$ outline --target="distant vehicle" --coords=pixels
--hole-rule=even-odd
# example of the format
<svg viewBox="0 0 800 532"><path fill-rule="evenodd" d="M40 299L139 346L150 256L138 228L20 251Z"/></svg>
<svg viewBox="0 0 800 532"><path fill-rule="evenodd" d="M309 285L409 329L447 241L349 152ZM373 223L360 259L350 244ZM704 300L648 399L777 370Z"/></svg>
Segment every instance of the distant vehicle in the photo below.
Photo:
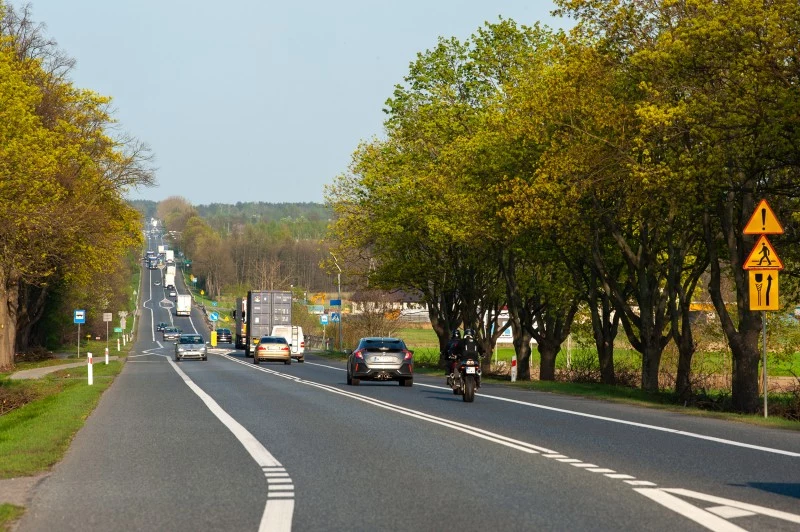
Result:
<svg viewBox="0 0 800 532"><path fill-rule="evenodd" d="M156 330L160 332L164 330L165 328L170 327L170 324L166 322L160 322L157 326Z"/></svg>
<svg viewBox="0 0 800 532"><path fill-rule="evenodd" d="M171 297L175 297L177 296L177 292L175 288L173 287L169 287L167 290L169 296Z"/></svg>
<svg viewBox="0 0 800 532"><path fill-rule="evenodd" d="M163 340L178 340L181 334L181 330L176 327L165 327L162 331L162 336Z"/></svg>
<svg viewBox="0 0 800 532"><path fill-rule="evenodd" d="M292 325L292 296L290 291L268 290L262 291L248 291L246 318L246 339L245 356L252 356L260 338L270 336L274 327L280 325Z"/></svg>
<svg viewBox="0 0 800 532"><path fill-rule="evenodd" d="M194 334L180 334L175 347L175 360L180 361L186 358L194 358L202 360L207 360L207 346L204 341L202 336Z"/></svg>
<svg viewBox="0 0 800 532"><path fill-rule="evenodd" d="M290 346L293 358L302 364L304 361L304 356L305 344L303 330L301 326L287 326L282 325L273 327L271 336L285 337Z"/></svg>
<svg viewBox="0 0 800 532"><path fill-rule="evenodd" d="M154 283L152 283L156 286L160 286L161 285L160 281L154 281Z"/></svg>
<svg viewBox="0 0 800 532"><path fill-rule="evenodd" d="M223 328L216 329L217 341L219 343L232 343L232 334L230 330L231 329Z"/></svg>
<svg viewBox="0 0 800 532"><path fill-rule="evenodd" d="M361 380L397 380L401 386L410 387L413 383L413 352L408 350L404 342L400 338L366 337L360 340L357 347L348 355L347 370L347 385L359 385Z"/></svg>
<svg viewBox="0 0 800 532"><path fill-rule="evenodd" d="M247 298L235 298L235 306L232 314L235 321L235 349L246 349L247 323ZM249 357L249 353L245 354Z"/></svg>
<svg viewBox="0 0 800 532"><path fill-rule="evenodd" d="M276 360L283 361L285 365L290 365L292 361L291 352L289 345L285 338L281 337L265 336L259 339L258 343L255 347L254 356L254 363L259 364L261 360Z"/></svg>
<svg viewBox="0 0 800 532"><path fill-rule="evenodd" d="M192 296L189 294L181 294L177 296L176 305L176 309L175 313L179 316L191 316L191 310ZM169 295L172 295L171 291Z"/></svg>

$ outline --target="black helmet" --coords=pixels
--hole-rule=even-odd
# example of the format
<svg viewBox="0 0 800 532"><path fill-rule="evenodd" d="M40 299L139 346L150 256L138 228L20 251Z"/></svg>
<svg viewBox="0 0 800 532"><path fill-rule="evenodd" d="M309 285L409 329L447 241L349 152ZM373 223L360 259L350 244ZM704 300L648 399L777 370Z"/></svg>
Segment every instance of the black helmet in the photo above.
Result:
<svg viewBox="0 0 800 532"><path fill-rule="evenodd" d="M464 337L467 338L473 338L474 336L474 331L471 329L465 329L464 333Z"/></svg>
<svg viewBox="0 0 800 532"><path fill-rule="evenodd" d="M452 338L460 338L460 333L459 329L455 329L452 333Z"/></svg>

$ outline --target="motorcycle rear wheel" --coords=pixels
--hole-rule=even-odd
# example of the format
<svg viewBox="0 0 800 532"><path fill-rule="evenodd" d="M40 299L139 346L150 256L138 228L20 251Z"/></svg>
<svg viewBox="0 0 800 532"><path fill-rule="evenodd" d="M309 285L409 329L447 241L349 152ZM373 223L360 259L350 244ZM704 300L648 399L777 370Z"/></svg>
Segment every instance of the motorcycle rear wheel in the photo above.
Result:
<svg viewBox="0 0 800 532"><path fill-rule="evenodd" d="M474 401L476 385L475 380L473 376L470 375L465 378L464 387L463 402L472 402Z"/></svg>

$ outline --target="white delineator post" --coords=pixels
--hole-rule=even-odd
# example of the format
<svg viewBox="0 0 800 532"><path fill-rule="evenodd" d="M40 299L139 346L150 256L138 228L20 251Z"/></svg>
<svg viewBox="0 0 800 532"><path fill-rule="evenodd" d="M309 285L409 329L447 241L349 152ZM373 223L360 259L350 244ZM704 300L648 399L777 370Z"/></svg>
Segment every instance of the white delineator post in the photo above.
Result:
<svg viewBox="0 0 800 532"><path fill-rule="evenodd" d="M120 349L120 340L121 339L117 338L117 350L119 353Z"/></svg>
<svg viewBox="0 0 800 532"><path fill-rule="evenodd" d="M516 382L517 378L517 358L516 354L512 356L511 369L511 382Z"/></svg>
<svg viewBox="0 0 800 532"><path fill-rule="evenodd" d="M105 349L105 364L108 365L109 361L109 350L107 346Z"/></svg>
<svg viewBox="0 0 800 532"><path fill-rule="evenodd" d="M93 363L92 354L93 353L89 352L87 353L88 359L88 385L93 385Z"/></svg>

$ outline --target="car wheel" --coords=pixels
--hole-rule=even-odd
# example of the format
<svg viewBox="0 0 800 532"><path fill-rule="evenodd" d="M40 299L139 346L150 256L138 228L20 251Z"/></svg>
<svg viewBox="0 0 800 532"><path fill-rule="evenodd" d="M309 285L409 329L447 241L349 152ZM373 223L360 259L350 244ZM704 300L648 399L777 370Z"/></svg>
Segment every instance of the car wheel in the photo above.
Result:
<svg viewBox="0 0 800 532"><path fill-rule="evenodd" d="M285 361L284 362L285 365L291 365L292 361L292 359L291 357L289 358Z"/></svg>
<svg viewBox="0 0 800 532"><path fill-rule="evenodd" d="M254 355L253 358L253 363L257 365L259 364L259 359L258 357Z"/></svg>
<svg viewBox="0 0 800 532"><path fill-rule="evenodd" d="M351 377L351 383L353 386L357 386L359 385L361 381L359 378Z"/></svg>
<svg viewBox="0 0 800 532"><path fill-rule="evenodd" d="M413 379L411 378L407 378L405 379L401 379L400 384L402 386L407 387L411 387L413 384Z"/></svg>
<svg viewBox="0 0 800 532"><path fill-rule="evenodd" d="M299 363L303 363L305 362L304 358L299 358L298 361Z"/></svg>
<svg viewBox="0 0 800 532"><path fill-rule="evenodd" d="M176 355L175 357L175 361L178 362L182 361L181 360L180 357Z"/></svg>
<svg viewBox="0 0 800 532"><path fill-rule="evenodd" d="M201 359L204 361L207 361L207 356L205 356Z"/></svg>

